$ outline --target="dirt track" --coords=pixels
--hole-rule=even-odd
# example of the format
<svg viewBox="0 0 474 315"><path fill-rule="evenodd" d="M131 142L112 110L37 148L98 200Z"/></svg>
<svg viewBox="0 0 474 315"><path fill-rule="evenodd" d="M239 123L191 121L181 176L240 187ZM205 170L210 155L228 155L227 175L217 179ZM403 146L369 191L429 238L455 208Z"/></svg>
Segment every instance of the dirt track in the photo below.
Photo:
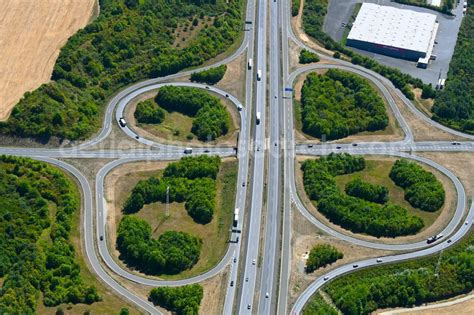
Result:
<svg viewBox="0 0 474 315"><path fill-rule="evenodd" d="M96 0L0 0L0 50L2 57L0 61L0 120L6 120L14 106L26 91L31 91L49 80L60 49L71 35L86 25L93 15L96 7Z"/></svg>

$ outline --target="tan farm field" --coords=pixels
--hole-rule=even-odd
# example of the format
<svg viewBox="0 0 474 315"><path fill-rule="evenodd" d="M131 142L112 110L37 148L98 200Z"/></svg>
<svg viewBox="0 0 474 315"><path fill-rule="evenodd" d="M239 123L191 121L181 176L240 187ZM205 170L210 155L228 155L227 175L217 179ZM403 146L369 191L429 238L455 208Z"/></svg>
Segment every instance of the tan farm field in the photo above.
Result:
<svg viewBox="0 0 474 315"><path fill-rule="evenodd" d="M33 90L50 79L54 65L61 48L70 36L85 26L94 15L98 7L95 0L0 0L0 107L0 120L6 120L14 106L25 92Z"/></svg>

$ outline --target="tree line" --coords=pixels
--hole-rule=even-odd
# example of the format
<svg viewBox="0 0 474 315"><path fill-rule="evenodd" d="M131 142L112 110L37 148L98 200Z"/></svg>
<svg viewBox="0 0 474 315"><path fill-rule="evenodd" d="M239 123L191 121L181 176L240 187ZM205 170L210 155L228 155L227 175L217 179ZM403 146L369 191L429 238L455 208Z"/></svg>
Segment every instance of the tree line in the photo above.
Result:
<svg viewBox="0 0 474 315"><path fill-rule="evenodd" d="M425 170L416 163L405 160L397 160L393 166L390 173L390 177L394 182L397 185L403 188L405 192L405 199L414 207L425 211L434 212L441 208L445 200L445 192L443 186L432 173Z"/></svg>
<svg viewBox="0 0 474 315"><path fill-rule="evenodd" d="M382 65L373 59L358 54L335 41L323 31L323 23L327 12L328 0L305 0L302 19L305 32L323 45L327 50L334 50L338 53L342 53L350 58L352 63L372 70L380 74L388 79L399 89L404 93L406 97L412 100L414 99L414 94L410 85L417 88L423 88L423 82L419 79L403 73L398 69Z"/></svg>
<svg viewBox="0 0 474 315"><path fill-rule="evenodd" d="M176 111L194 118L191 131L197 136L199 140L206 141L213 140L227 133L230 127L231 119L226 107L222 103L220 99L201 89L188 87L168 86L164 86L159 91L154 101L161 107L170 112Z"/></svg>
<svg viewBox="0 0 474 315"><path fill-rule="evenodd" d="M335 247L328 244L321 244L313 247L310 251L308 259L306 262L305 272L310 273L320 268L331 264L339 259L343 258L343 254L336 249Z"/></svg>
<svg viewBox="0 0 474 315"><path fill-rule="evenodd" d="M356 272L334 280L327 286L326 291L336 306L343 314L356 315L369 314L377 309L401 307L410 307L449 298L472 291L474 284L474 250L474 237L471 232L468 237L458 245L445 251L441 257L437 255L408 262L385 266Z"/></svg>
<svg viewBox="0 0 474 315"><path fill-rule="evenodd" d="M72 220L80 205L79 196L74 183L60 171L44 163L25 158L0 156L0 201L2 205L0 212L0 277L4 280L0 292L0 314L35 314L41 295L44 306L53 306L65 303L93 303L101 299L94 286L85 283L80 274L80 267L76 260L76 253L70 238L70 233L74 224Z"/></svg>
<svg viewBox="0 0 474 315"><path fill-rule="evenodd" d="M140 123L157 124L161 123L165 117L165 111L158 106L152 99L147 99L149 100L142 101L138 103L136 108L134 114L135 119Z"/></svg>
<svg viewBox="0 0 474 315"><path fill-rule="evenodd" d="M309 198L317 202L317 209L332 222L355 233L363 233L379 237L393 237L417 233L424 225L423 221L415 215L410 215L406 209L398 205L390 203L382 205L344 194L339 189L335 181L334 176L353 173L365 169L365 160L361 157L357 157L346 154L331 154L316 160L306 160L302 165L304 187Z"/></svg>
<svg viewBox="0 0 474 315"><path fill-rule="evenodd" d="M363 199L367 201L373 202L381 204L385 204L389 199L389 192L387 187L366 182L363 181L359 178L358 178L351 181L346 185L345 190L346 194L350 196L357 197Z"/></svg>
<svg viewBox="0 0 474 315"><path fill-rule="evenodd" d="M134 216L126 215L121 220L117 233L117 248L120 253L120 259L127 263L127 265L134 267L138 270L148 274L156 275L165 274L176 274L184 270L192 268L197 262L199 258L202 245L201 239L185 232L167 231L162 234L156 239L152 238L152 234L150 224L144 220Z"/></svg>
<svg viewBox="0 0 474 315"><path fill-rule="evenodd" d="M320 138L326 137L328 140L339 139L363 131L370 131L383 130L388 124L388 118L383 100L374 89L366 80L354 74L336 69L330 69L324 74L310 73L306 78L302 88L301 95L303 131L308 134Z"/></svg>
<svg viewBox="0 0 474 315"><path fill-rule="evenodd" d="M211 68L209 69L198 72L193 72L191 75L190 80L194 82L206 83L211 85L215 84L221 80L224 76L226 72L227 68L227 65L219 65L221 66Z"/></svg>
<svg viewBox="0 0 474 315"><path fill-rule="evenodd" d="M453 56L449 66L449 71L446 80L446 84L443 90L438 91L434 104L432 108L433 114L433 119L452 128L460 130L464 132L474 134L474 41L472 40L474 36L474 15L471 8L474 4L474 0L468 0L469 7L466 15L462 20Z"/></svg>
<svg viewBox="0 0 474 315"><path fill-rule="evenodd" d="M216 205L215 203L216 191L216 180L220 165L220 158L217 156L211 156L204 155L196 157L184 157L180 161L171 163L166 168L162 178L152 177L146 180L142 180L138 182L125 202L123 209L125 213L129 214L137 212L146 204L157 202L166 202L167 198L167 190L169 186L168 198L170 202L185 202L185 206L188 213L194 221L203 224L207 224L212 220Z"/></svg>
<svg viewBox="0 0 474 315"><path fill-rule="evenodd" d="M149 299L151 302L179 315L198 315L200 304L203 297L203 287L199 284L192 284L179 287L158 287L151 290L149 294Z"/></svg>
<svg viewBox="0 0 474 315"><path fill-rule="evenodd" d="M8 121L0 123L0 133L46 141L53 137L73 140L84 139L98 130L102 121L100 113L107 99L120 88L137 81L171 74L186 68L200 65L228 49L239 36L242 26L241 0L225 1L211 1L191 0L181 1L149 0L145 1L117 0L100 0L100 15L86 27L71 37L62 49L54 67L52 82L43 85L32 92L27 92L14 108ZM183 24L195 19L199 23L209 17L213 18L213 23L202 28L186 47L182 48L173 46L178 24Z"/></svg>

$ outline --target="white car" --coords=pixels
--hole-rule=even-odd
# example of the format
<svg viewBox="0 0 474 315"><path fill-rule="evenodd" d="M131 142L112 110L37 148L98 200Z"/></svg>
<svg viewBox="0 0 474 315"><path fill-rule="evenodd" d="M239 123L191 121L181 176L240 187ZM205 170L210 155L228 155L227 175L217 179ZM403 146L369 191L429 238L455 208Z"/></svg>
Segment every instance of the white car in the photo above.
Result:
<svg viewBox="0 0 474 315"><path fill-rule="evenodd" d="M383 261L382 258L377 258L376 262L379 263Z"/></svg>
<svg viewBox="0 0 474 315"><path fill-rule="evenodd" d="M255 265L256 264L256 260L254 258L252 261L252 265Z"/></svg>
<svg viewBox="0 0 474 315"><path fill-rule="evenodd" d="M326 281L330 278L327 276L326 276L322 279L325 281Z"/></svg>

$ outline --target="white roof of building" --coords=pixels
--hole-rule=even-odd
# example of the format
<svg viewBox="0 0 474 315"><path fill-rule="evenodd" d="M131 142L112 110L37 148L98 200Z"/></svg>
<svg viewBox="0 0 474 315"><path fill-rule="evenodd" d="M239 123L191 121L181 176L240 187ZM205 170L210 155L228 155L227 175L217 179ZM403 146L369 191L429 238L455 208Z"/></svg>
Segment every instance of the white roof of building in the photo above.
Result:
<svg viewBox="0 0 474 315"><path fill-rule="evenodd" d="M435 31L436 16L432 14L418 12L410 10L368 3L363 3L355 21L347 38L350 39L368 42L383 45L423 52L428 52L431 39Z"/></svg>

